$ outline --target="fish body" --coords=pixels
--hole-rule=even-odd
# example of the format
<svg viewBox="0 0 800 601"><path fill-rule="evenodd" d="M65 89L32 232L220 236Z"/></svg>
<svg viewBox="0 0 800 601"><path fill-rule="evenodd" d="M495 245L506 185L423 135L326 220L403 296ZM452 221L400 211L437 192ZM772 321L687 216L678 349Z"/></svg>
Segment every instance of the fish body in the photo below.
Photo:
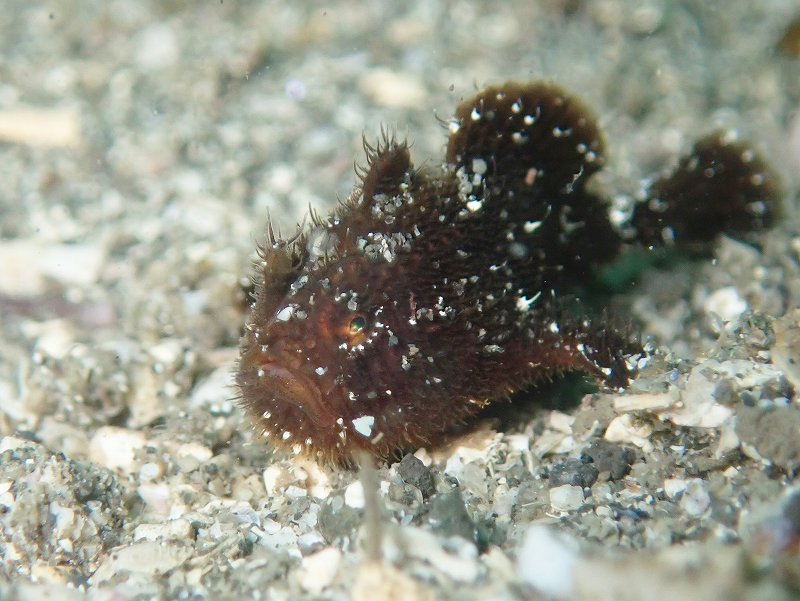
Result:
<svg viewBox="0 0 800 601"><path fill-rule="evenodd" d="M748 238L773 222L775 189L772 177L752 150L716 134L700 141L674 172L655 180L648 198L638 204L626 229L612 226L607 201L586 189L586 181L604 165L604 141L588 108L554 84L536 82L492 87L461 103L449 125L449 140L443 167L433 172L414 168L407 144L385 134L376 146L365 145L367 161L354 192L326 219L312 214L311 223L290 241L277 239L270 226L257 269L255 300L245 326L237 375L242 404L274 447L314 457L323 463L350 464L361 450L386 459L440 441L491 402L566 371L582 371L611 385L624 385L630 375L626 357L637 350L630 337L606 325L572 317L562 310L563 298L591 279L597 268L616 258L626 244L703 246L723 232Z"/></svg>

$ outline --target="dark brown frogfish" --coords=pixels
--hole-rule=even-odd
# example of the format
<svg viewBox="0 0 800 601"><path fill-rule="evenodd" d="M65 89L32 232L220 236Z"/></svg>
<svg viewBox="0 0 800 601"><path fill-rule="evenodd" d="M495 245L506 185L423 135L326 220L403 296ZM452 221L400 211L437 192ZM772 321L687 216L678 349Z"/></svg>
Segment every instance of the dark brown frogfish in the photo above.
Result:
<svg viewBox="0 0 800 601"><path fill-rule="evenodd" d="M491 87L459 105L452 121L443 168L425 171L412 166L408 145L387 135L374 147L364 143L368 161L352 194L327 218L311 216L311 222L290 240L275 239L271 226L257 266L255 301L245 327L237 376L242 405L274 447L334 464L350 464L361 450L387 460L424 445L435 445L493 401L566 371L582 371L613 387L626 384L630 374L626 359L636 350L630 339L605 324L569 316L561 300L587 281L600 266L617 257L624 245L704 247L722 233L750 240L775 219L776 188L772 176L751 149L719 133L700 140L672 173L656 178L625 224L612 224L607 201L586 188L586 182L604 165L604 143L593 116L581 102L555 85L539 82Z"/></svg>

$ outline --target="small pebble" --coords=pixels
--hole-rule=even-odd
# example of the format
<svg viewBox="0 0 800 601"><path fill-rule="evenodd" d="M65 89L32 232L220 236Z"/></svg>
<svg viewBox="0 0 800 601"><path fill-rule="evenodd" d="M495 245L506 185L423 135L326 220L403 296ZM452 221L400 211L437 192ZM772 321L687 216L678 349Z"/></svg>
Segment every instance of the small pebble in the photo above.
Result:
<svg viewBox="0 0 800 601"><path fill-rule="evenodd" d="M577 548L573 542L555 533L549 528L539 525L533 525L528 527L517 556L517 572L520 578L533 587L543 595L557 599L565 599L571 597L574 587L574 575L579 559Z"/></svg>
<svg viewBox="0 0 800 601"><path fill-rule="evenodd" d="M752 452L752 457L767 460L789 473L795 473L800 467L800 411L796 406L778 407L768 410L757 407L742 406L738 409L735 427L737 435L745 452Z"/></svg>
<svg viewBox="0 0 800 601"><path fill-rule="evenodd" d="M402 480L406 483L416 487L421 491L424 499L428 499L435 491L435 485L433 476L430 470L424 465L422 461L413 455L407 454L398 465L397 470Z"/></svg>
<svg viewBox="0 0 800 601"><path fill-rule="evenodd" d="M317 525L322 535L329 544L342 545L353 540L362 522L359 512L346 504L341 496L329 496L322 505L318 515Z"/></svg>
<svg viewBox="0 0 800 601"><path fill-rule="evenodd" d="M436 571L457 582L462 583L472 582L478 577L479 571L477 546L470 541L460 536L448 538L446 534L444 539L440 536L429 531L414 527L409 527L402 532L402 544L406 546L407 551L410 556L435 567Z"/></svg>
<svg viewBox="0 0 800 601"><path fill-rule="evenodd" d="M270 496L275 496L282 493L295 479L293 475L287 468L277 464L272 464L265 469L262 476L266 492Z"/></svg>
<svg viewBox="0 0 800 601"><path fill-rule="evenodd" d="M65 148L78 147L82 141L80 117L79 111L73 107L16 107L0 111L0 141L35 147Z"/></svg>
<svg viewBox="0 0 800 601"><path fill-rule="evenodd" d="M709 295L704 304L704 310L710 316L715 316L719 318L724 322L732 322L748 309L748 304L740 295L736 287L729 286L718 289Z"/></svg>
<svg viewBox="0 0 800 601"><path fill-rule="evenodd" d="M557 487L551 488L549 492L550 503L555 510L560 511L570 511L579 509L584 504L584 493L582 486L563 485Z"/></svg>
<svg viewBox="0 0 800 601"><path fill-rule="evenodd" d="M156 22L141 30L135 37L134 42L138 45L134 58L139 65L146 69L158 69L173 65L180 56L179 43L171 26L163 22Z"/></svg>
<svg viewBox="0 0 800 601"><path fill-rule="evenodd" d="M142 484L136 489L139 496L145 503L149 515L153 518L160 517L164 519L169 517L171 509L171 494L169 486L165 484Z"/></svg>
<svg viewBox="0 0 800 601"><path fill-rule="evenodd" d="M351 592L353 601L434 601L439 598L430 588L391 565L371 561L361 564L357 569L356 577Z"/></svg>
<svg viewBox="0 0 800 601"><path fill-rule="evenodd" d="M664 491L667 497L674 500L677 496L685 491L686 487L686 481L682 479L669 478L664 481Z"/></svg>
<svg viewBox="0 0 800 601"><path fill-rule="evenodd" d="M146 482L158 479L164 474L164 469L161 463L150 462L143 464L139 471L139 477L141 482Z"/></svg>
<svg viewBox="0 0 800 601"><path fill-rule="evenodd" d="M135 431L112 426L107 426L99 428L89 442L89 460L112 470L118 470L124 473L131 473L136 469L137 465L135 458L136 451L145 447L147 443L147 439L143 433Z"/></svg>
<svg viewBox="0 0 800 601"><path fill-rule="evenodd" d="M300 101L304 99L306 95L306 86L302 80L294 79L290 79L285 83L284 89L287 97L295 101Z"/></svg>
<svg viewBox="0 0 800 601"><path fill-rule="evenodd" d="M329 547L302 558L301 567L298 574L300 585L303 589L313 595L319 595L328 587L332 584L339 570L342 558L341 553L337 548Z"/></svg>
<svg viewBox="0 0 800 601"><path fill-rule="evenodd" d="M186 462L187 466L195 466L183 468L185 471L189 471L195 467L209 460L213 457L213 453L211 449L204 445L197 443L184 443L177 448L175 452L176 460L180 462Z"/></svg>
<svg viewBox="0 0 800 601"><path fill-rule="evenodd" d="M140 574L163 574L182 564L193 554L193 548L183 542L163 542L141 541L119 549L107 555L97 570L90 579L91 584L95 586L111 581L118 574L128 572Z"/></svg>
<svg viewBox="0 0 800 601"><path fill-rule="evenodd" d="M421 105L426 97L425 89L417 77L409 73L404 73L384 68L375 68L364 73L359 80L359 88L376 103L382 106L394 108L413 107Z"/></svg>
<svg viewBox="0 0 800 601"><path fill-rule="evenodd" d="M612 481L619 480L627 474L635 458L634 452L630 448L601 439L593 442L584 450L583 454L592 460L593 464L600 473L608 473L608 479Z"/></svg>
<svg viewBox="0 0 800 601"><path fill-rule="evenodd" d="M172 540L183 541L191 539L193 535L193 530L190 522L185 519L179 518L162 523L156 524L148 523L140 524L134 529L133 536L135 541L145 540L150 541L163 541Z"/></svg>
<svg viewBox="0 0 800 601"><path fill-rule="evenodd" d="M434 531L438 532L445 536L459 536L471 541L475 539L475 525L466 508L461 494L457 491L433 495L429 503L429 511L427 519Z"/></svg>
<svg viewBox="0 0 800 601"><path fill-rule="evenodd" d="M613 419L609 424L604 435L605 440L612 442L632 444L642 449L646 452L651 452L653 448L653 444L649 439L653 431L652 426L647 423L636 423L630 414L624 414Z"/></svg>
<svg viewBox="0 0 800 601"><path fill-rule="evenodd" d="M593 465L576 458L570 458L553 466L550 472L550 482L552 487L560 486L565 484L578 487L591 487L597 479L598 475L598 469Z"/></svg>
<svg viewBox="0 0 800 601"><path fill-rule="evenodd" d="M701 516L709 507L711 503L711 498L705 487L705 483L700 478L694 478L686 481L686 488L680 502L681 508L690 515L697 517Z"/></svg>
<svg viewBox="0 0 800 601"><path fill-rule="evenodd" d="M64 286L84 286L97 282L105 257L105 250L98 244L55 244L38 241L34 239L0 240L0 293L13 297L30 297L44 295L48 289L48 281L54 280Z"/></svg>

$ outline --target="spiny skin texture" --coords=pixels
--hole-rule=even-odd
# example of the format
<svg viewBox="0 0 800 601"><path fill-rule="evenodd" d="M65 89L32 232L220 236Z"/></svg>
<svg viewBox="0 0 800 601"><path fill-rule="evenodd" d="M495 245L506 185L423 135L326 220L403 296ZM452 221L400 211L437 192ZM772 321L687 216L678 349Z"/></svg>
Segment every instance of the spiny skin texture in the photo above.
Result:
<svg viewBox="0 0 800 601"><path fill-rule="evenodd" d="M585 190L587 179L604 165L604 142L586 106L550 83L508 84L487 89L459 105L451 122L445 165L433 174L413 168L407 145L385 135L376 148L365 144L368 162L352 195L327 219L312 215L312 223L289 241L277 240L270 227L256 278L256 300L246 324L237 379L243 405L274 447L311 456L324 463L349 464L362 449L383 459L438 442L489 403L565 371L583 371L615 387L628 383L626 357L638 350L630 338L609 327L569 317L561 299L619 253L625 243L706 245L726 229L744 236L769 224L773 213L774 183L761 162L747 149L717 136L702 140L674 173L657 180L621 234L611 225L606 201Z"/></svg>

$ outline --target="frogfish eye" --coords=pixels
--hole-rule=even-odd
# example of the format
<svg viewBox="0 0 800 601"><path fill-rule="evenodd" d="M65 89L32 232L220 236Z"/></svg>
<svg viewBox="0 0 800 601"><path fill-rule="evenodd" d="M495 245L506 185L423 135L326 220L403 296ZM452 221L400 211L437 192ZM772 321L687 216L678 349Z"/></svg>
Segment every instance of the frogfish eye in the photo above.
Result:
<svg viewBox="0 0 800 601"><path fill-rule="evenodd" d="M367 335L367 319L362 315L356 315L350 319L346 329L346 335L350 345L357 345L363 343Z"/></svg>
<svg viewBox="0 0 800 601"><path fill-rule="evenodd" d="M366 328L366 321L365 316L359 315L351 319L349 326L349 333L352 335L357 335L362 333Z"/></svg>

